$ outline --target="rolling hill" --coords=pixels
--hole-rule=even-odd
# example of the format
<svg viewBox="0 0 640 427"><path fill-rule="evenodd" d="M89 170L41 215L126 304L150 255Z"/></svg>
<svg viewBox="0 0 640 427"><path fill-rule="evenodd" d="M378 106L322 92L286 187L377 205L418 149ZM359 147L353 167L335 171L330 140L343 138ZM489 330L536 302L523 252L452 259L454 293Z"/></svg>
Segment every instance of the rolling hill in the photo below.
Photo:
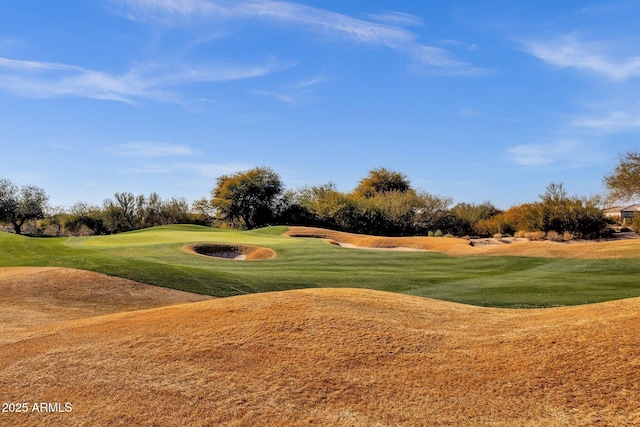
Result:
<svg viewBox="0 0 640 427"><path fill-rule="evenodd" d="M636 334L640 315L640 298L580 306L526 310L477 307L401 294L362 289L308 289L247 295L189 303L173 294L155 298L149 305L180 304L146 309L147 303L122 301L117 295L136 294L118 279L76 282L82 288L92 283L92 295L60 280L65 271L49 270L2 271L3 293L13 288L14 298L1 307L37 307L45 318L51 308L55 316L38 322L36 313L29 314L31 325L0 329L0 387L3 402L48 402L71 403L71 412L0 413L0 424L20 426L47 425L159 425L203 426L285 425L404 426L427 425L522 426L633 426L640 420L640 334ZM71 302L81 292L80 302Z"/></svg>

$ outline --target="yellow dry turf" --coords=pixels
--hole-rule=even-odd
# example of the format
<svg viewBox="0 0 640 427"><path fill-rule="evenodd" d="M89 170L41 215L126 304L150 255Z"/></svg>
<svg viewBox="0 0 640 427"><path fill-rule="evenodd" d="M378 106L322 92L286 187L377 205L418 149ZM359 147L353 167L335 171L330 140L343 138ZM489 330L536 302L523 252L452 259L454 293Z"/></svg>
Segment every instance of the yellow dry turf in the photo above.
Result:
<svg viewBox="0 0 640 427"><path fill-rule="evenodd" d="M640 366L640 298L575 307L527 310L511 310L474 307L404 295L357 289L316 289L258 294L188 303L182 295L173 294L142 302L119 298L127 293L136 300L138 285L74 270L0 269L0 288L5 296L12 288L16 296L0 300L1 309L12 308L16 317L23 308L28 326L0 325L0 390L2 402L70 402L73 411L58 413L0 413L0 425L25 426L107 425L192 426L320 425L333 426L631 426L640 424ZM143 310L144 305L183 304ZM54 316L37 319L40 311L46 317L54 305ZM105 304L112 315L101 311Z"/></svg>

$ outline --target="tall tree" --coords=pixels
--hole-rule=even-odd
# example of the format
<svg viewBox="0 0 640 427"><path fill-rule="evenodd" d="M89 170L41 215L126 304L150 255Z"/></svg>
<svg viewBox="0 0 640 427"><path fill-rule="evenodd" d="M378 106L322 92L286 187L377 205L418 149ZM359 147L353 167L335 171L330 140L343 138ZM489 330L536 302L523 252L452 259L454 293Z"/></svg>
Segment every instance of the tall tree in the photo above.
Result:
<svg viewBox="0 0 640 427"><path fill-rule="evenodd" d="M40 219L44 218L48 201L48 197L43 189L33 186L27 186L19 187L11 181L7 179L0 179L0 222L12 223L16 234L21 234L22 227L28 220Z"/></svg>
<svg viewBox="0 0 640 427"><path fill-rule="evenodd" d="M217 216L223 221L249 229L267 225L273 219L278 199L282 194L284 187L278 175L271 168L257 167L250 170L230 175L224 175L218 178L216 187L212 192L213 197L211 204L216 210Z"/></svg>
<svg viewBox="0 0 640 427"><path fill-rule="evenodd" d="M604 177L604 183L608 190L607 198L609 202L626 202L631 200L640 198L640 151L631 151L624 154L620 159L618 164L613 171Z"/></svg>
<svg viewBox="0 0 640 427"><path fill-rule="evenodd" d="M405 192L411 189L410 183L405 174L381 167L376 169L371 170L367 176L359 182L358 186L354 190L354 194L366 197L372 197L378 194L395 191L401 192Z"/></svg>
<svg viewBox="0 0 640 427"><path fill-rule="evenodd" d="M129 192L117 193L114 193L114 200L106 199L103 203L103 208L105 224L110 233L116 233L134 230L139 227L138 223L137 204L144 200L143 195L141 200Z"/></svg>

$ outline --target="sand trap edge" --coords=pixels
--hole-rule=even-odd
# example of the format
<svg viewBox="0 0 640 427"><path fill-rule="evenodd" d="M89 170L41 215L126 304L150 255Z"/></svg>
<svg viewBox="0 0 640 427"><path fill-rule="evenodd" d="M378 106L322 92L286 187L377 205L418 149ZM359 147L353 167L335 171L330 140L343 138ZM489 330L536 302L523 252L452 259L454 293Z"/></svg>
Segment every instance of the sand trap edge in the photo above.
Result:
<svg viewBox="0 0 640 427"><path fill-rule="evenodd" d="M182 249L187 252L211 258L226 260L245 261L252 261L273 259L278 255L273 249L258 246L223 243L214 243L208 242L206 243L194 243L183 246Z"/></svg>

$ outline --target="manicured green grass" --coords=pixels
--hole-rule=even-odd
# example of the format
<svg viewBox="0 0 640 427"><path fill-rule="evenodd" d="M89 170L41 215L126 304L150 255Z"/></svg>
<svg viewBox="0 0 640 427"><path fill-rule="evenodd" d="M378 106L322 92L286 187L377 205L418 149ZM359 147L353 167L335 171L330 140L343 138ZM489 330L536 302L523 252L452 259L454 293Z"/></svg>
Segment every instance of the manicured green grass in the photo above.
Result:
<svg viewBox="0 0 640 427"><path fill-rule="evenodd" d="M221 297L249 293L313 287L356 287L398 292L478 305L504 307L539 307L580 304L640 296L640 264L635 260L579 260L515 257L453 257L437 253L374 251L340 248L316 239L290 238L281 236L287 227L273 227L250 231L225 230L180 225L160 227L110 236L79 238L30 238L0 232L0 266L61 266L95 271L162 286ZM181 246L196 242L210 242L250 244L272 248L279 254L276 259L257 261L234 261L209 258L184 252Z"/></svg>

